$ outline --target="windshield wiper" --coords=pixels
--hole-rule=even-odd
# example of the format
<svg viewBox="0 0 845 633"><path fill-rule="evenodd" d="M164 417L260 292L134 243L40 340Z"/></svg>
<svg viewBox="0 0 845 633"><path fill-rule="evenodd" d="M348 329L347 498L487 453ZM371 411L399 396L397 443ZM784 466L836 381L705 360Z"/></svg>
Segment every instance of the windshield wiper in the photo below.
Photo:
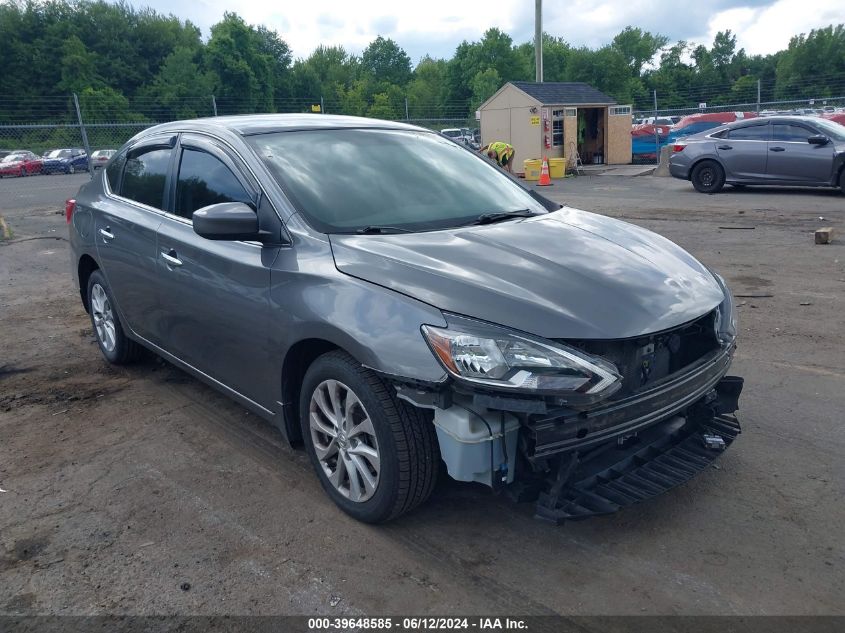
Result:
<svg viewBox="0 0 845 633"><path fill-rule="evenodd" d="M374 225L369 225L354 231L358 234L382 234L394 232L408 233L412 233L415 231L398 227Z"/></svg>
<svg viewBox="0 0 845 633"><path fill-rule="evenodd" d="M518 217L529 217L537 215L527 209L523 209L522 210L495 212L485 213L478 216L472 224L487 224Z"/></svg>

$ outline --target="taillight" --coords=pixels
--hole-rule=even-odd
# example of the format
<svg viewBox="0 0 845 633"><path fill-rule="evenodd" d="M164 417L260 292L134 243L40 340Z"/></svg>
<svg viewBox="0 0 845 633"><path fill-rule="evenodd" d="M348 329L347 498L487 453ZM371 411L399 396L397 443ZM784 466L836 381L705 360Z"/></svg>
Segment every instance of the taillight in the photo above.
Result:
<svg viewBox="0 0 845 633"><path fill-rule="evenodd" d="M65 213L66 217L66 221L68 224L71 222L74 211L75 211L76 201L75 199L67 199L66 202Z"/></svg>
<svg viewBox="0 0 845 633"><path fill-rule="evenodd" d="M681 143L679 144L674 144L673 147L673 153L678 153L683 151L686 146L686 144Z"/></svg>

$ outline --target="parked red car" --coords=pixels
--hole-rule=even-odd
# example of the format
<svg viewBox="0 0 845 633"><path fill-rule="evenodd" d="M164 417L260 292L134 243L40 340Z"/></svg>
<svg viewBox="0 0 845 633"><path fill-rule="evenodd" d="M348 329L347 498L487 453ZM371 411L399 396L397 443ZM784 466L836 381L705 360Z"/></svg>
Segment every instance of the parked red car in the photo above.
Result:
<svg viewBox="0 0 845 633"><path fill-rule="evenodd" d="M25 176L42 172L42 159L30 151L23 151L10 154L0 159L0 177L9 176Z"/></svg>

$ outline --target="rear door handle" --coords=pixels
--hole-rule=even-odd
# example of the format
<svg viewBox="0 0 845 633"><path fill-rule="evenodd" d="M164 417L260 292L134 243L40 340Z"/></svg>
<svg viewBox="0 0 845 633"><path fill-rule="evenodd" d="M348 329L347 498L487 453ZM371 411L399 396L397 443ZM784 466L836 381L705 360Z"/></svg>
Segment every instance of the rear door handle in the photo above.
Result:
<svg viewBox="0 0 845 633"><path fill-rule="evenodd" d="M114 239L114 234L110 232L110 227L107 227L99 229L99 232L105 243Z"/></svg>
<svg viewBox="0 0 845 633"><path fill-rule="evenodd" d="M732 146L728 145L721 145L716 147L718 148L716 149L725 150L731 150L732 148Z"/></svg>
<svg viewBox="0 0 845 633"><path fill-rule="evenodd" d="M785 151L785 148L777 146L773 147L769 147L770 151L777 152L781 152Z"/></svg>
<svg viewBox="0 0 845 633"><path fill-rule="evenodd" d="M162 258L166 261L169 266L176 267L182 266L183 262L179 259L175 250L172 249L168 252L162 251L161 254Z"/></svg>

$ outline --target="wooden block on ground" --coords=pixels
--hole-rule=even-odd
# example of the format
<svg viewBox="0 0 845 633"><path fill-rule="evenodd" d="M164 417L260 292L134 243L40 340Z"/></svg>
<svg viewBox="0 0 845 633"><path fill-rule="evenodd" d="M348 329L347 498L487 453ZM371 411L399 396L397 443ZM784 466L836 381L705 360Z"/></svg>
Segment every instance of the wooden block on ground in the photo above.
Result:
<svg viewBox="0 0 845 633"><path fill-rule="evenodd" d="M829 244L833 239L833 229L830 227L824 227L826 228L821 228L815 231L815 244Z"/></svg>

